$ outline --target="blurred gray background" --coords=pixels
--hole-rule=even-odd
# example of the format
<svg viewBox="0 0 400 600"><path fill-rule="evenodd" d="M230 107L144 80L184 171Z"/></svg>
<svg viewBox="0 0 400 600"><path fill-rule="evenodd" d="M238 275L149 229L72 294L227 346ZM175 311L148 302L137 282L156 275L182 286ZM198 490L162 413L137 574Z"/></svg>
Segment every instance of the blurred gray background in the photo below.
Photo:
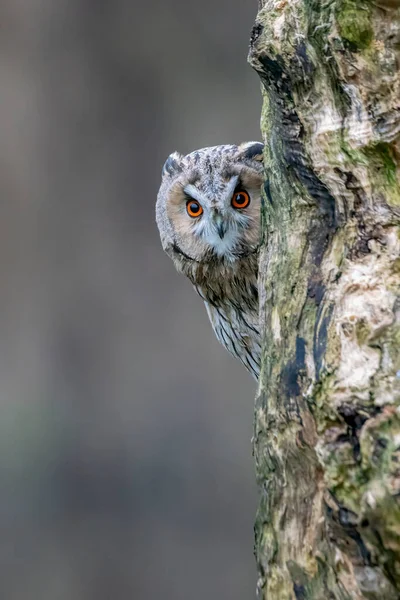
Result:
<svg viewBox="0 0 400 600"><path fill-rule="evenodd" d="M255 385L247 373L215 340L200 299L162 251L153 215L162 162L173 149L186 153L197 147L259 138L260 93L258 79L246 62L249 33L257 10L256 0L156 0L152 2L88 0L2 0L0 6L0 284L0 596L2 600L248 599L254 597L256 576L252 552L256 499L251 441Z"/></svg>

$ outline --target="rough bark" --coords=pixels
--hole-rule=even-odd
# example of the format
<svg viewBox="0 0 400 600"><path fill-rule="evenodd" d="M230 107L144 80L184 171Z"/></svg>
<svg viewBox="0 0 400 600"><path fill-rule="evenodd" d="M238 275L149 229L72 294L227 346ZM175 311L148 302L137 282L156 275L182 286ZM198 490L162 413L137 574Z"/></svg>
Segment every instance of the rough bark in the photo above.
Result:
<svg viewBox="0 0 400 600"><path fill-rule="evenodd" d="M324 0L263 0L251 38L250 61L261 77L264 93L262 129L266 145L266 175L263 213L265 236L260 265L261 314L264 326L262 374L256 403L254 451L261 496L255 529L255 550L259 572L258 589L260 598L271 600L302 599L400 599L400 81L400 1Z"/></svg>

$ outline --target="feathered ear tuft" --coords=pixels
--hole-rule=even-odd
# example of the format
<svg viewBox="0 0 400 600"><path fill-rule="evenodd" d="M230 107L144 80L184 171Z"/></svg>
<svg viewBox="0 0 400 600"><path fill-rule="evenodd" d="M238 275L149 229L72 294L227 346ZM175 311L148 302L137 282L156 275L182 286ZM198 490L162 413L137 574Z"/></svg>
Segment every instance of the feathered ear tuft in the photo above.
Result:
<svg viewBox="0 0 400 600"><path fill-rule="evenodd" d="M254 141L246 142L241 144L238 149L238 157L250 160L255 160L261 162L263 161L263 156L264 144L260 142Z"/></svg>
<svg viewBox="0 0 400 600"><path fill-rule="evenodd" d="M181 161L183 157L179 152L173 152L167 159L163 167L162 171L162 175L168 175L170 176L174 174L178 173L182 171Z"/></svg>

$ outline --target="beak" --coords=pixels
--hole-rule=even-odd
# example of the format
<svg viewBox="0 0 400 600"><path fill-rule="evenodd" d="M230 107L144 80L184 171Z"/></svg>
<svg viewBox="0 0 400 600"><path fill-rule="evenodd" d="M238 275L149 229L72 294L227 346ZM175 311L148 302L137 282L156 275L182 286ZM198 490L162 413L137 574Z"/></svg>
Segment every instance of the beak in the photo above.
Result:
<svg viewBox="0 0 400 600"><path fill-rule="evenodd" d="M216 214L214 218L214 222L220 239L224 239L223 238L226 232L226 225L223 218L220 214Z"/></svg>

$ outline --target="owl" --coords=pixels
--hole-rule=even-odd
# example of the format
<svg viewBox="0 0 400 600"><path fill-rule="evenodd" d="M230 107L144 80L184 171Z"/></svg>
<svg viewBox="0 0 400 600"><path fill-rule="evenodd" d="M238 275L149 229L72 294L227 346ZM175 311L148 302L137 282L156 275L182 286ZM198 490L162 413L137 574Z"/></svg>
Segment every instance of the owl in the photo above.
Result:
<svg viewBox="0 0 400 600"><path fill-rule="evenodd" d="M199 149L185 156L175 152L168 157L162 171L162 180L156 204L156 218L163 248L172 259L177 270L187 276L203 300L216 337L231 354L239 359L250 373L258 380L260 369L261 347L260 340L258 286L258 251L260 239L260 221L261 187L263 180L263 144L259 142L247 142L240 145L223 145Z"/></svg>

